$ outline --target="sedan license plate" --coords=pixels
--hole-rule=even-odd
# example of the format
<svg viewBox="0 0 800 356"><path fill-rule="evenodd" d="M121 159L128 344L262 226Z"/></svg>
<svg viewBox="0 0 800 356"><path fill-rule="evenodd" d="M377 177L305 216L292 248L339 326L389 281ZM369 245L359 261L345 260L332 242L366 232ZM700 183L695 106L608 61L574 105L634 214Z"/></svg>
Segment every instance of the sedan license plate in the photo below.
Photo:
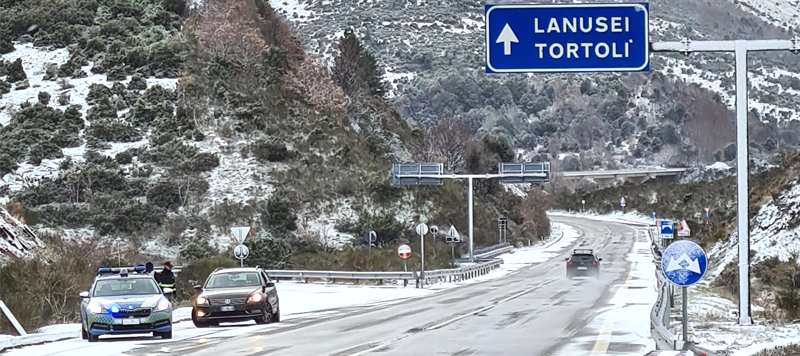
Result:
<svg viewBox="0 0 800 356"><path fill-rule="evenodd" d="M231 311L235 311L235 307L233 306L223 306L219 309L223 312Z"/></svg>
<svg viewBox="0 0 800 356"><path fill-rule="evenodd" d="M579 267L576 269L581 270L587 270L587 267Z"/></svg>
<svg viewBox="0 0 800 356"><path fill-rule="evenodd" d="M123 325L138 325L140 324L140 320L138 318L136 319L123 319L122 322Z"/></svg>

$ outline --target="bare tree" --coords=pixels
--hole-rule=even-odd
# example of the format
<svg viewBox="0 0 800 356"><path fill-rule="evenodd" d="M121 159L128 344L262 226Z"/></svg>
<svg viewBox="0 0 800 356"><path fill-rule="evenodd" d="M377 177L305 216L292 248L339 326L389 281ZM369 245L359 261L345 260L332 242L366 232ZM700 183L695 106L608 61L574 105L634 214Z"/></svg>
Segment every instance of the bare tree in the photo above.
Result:
<svg viewBox="0 0 800 356"><path fill-rule="evenodd" d="M674 163L675 159L680 155L680 150L676 147L672 145L665 145L661 149L655 156L656 161L660 163L665 166L669 166Z"/></svg>
<svg viewBox="0 0 800 356"><path fill-rule="evenodd" d="M447 118L440 121L438 125L428 131L423 137L421 142L417 147L417 155L420 160L438 162L443 163L445 172L459 172L465 170L465 159L467 144L470 140L470 134L466 127L460 122L451 118Z"/></svg>
<svg viewBox="0 0 800 356"><path fill-rule="evenodd" d="M259 28L258 15L252 1L223 0L212 0L207 3L207 10L199 23L201 35L198 37L202 50L211 57L217 56L234 62L246 68L255 68L259 66L261 61L261 54L267 44L262 38Z"/></svg>
<svg viewBox="0 0 800 356"><path fill-rule="evenodd" d="M523 219L521 226L523 233L527 233L532 238L537 239L546 235L550 230L550 222L546 212L554 205L551 195L546 192L542 189L538 189L534 188L529 191L527 196L523 203L519 206L519 212Z"/></svg>

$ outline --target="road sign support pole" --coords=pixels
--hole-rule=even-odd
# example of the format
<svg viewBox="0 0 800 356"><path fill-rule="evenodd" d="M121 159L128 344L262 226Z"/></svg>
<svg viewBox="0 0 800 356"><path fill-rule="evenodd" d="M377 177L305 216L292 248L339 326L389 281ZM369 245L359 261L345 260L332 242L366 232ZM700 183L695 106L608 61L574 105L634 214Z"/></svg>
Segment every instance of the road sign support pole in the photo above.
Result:
<svg viewBox="0 0 800 356"><path fill-rule="evenodd" d="M474 263L474 254L473 225L474 221L473 214L473 178L469 176L468 181L468 217L469 251L469 258L471 263Z"/></svg>
<svg viewBox="0 0 800 356"><path fill-rule="evenodd" d="M688 296L687 287L682 287L682 340L686 343L688 340Z"/></svg>
<svg viewBox="0 0 800 356"><path fill-rule="evenodd" d="M749 166L747 113L748 103L747 78L747 52L780 51L788 51L795 54L800 53L800 36L796 36L791 40L739 40L717 41L690 41L686 39L680 42L651 42L651 52L676 52L688 55L694 52L733 52L735 57L735 73L737 144L737 221L739 249L739 317L738 324L743 325L752 325L750 302L749 259L750 242L749 229L749 203L748 198L749 186Z"/></svg>
<svg viewBox="0 0 800 356"><path fill-rule="evenodd" d="M421 254L420 252L421 260L421 267L420 280L420 284L423 288L424 287L425 279L425 270L424 261L425 257L424 250L424 234L420 234L421 240Z"/></svg>
<svg viewBox="0 0 800 356"><path fill-rule="evenodd" d="M469 236L469 261L474 263L474 228L473 195L474 187L473 180L478 179L500 179L502 184L539 184L549 182L549 175L550 169L549 162L528 162L526 163L500 163L499 171L502 173L494 174L454 174L446 175L441 172L441 164L437 167L424 166L426 169L431 168L438 168L439 172L434 174L422 173L422 164L418 163L405 164L401 163L399 164L395 163L393 169L393 186L425 185L440 185L442 184L429 181L432 179L438 180L451 179L468 179L468 214ZM515 172L503 172L504 165L517 165ZM409 167L416 169L411 172L403 170ZM415 180L415 182L404 182L404 180ZM428 181L421 181L428 178ZM514 180L509 182L506 180Z"/></svg>

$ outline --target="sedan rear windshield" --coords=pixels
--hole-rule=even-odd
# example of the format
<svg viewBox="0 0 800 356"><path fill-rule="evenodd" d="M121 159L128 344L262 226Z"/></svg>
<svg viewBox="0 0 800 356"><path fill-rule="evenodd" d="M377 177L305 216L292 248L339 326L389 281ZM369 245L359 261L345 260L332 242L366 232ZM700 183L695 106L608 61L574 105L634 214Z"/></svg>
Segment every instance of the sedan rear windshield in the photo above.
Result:
<svg viewBox="0 0 800 356"><path fill-rule="evenodd" d="M221 273L210 276L206 282L204 288L208 289L221 288L231 288L254 287L260 286L261 282L258 273L252 272L242 272L240 273Z"/></svg>
<svg viewBox="0 0 800 356"><path fill-rule="evenodd" d="M594 261L595 259L593 255L572 255L572 261L589 262Z"/></svg>

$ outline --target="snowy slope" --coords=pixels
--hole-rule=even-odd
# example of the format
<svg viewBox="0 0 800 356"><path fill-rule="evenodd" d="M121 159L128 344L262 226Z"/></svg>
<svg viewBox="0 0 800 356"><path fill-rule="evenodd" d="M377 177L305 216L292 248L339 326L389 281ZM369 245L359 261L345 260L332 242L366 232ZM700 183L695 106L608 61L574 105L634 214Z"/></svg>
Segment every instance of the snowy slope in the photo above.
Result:
<svg viewBox="0 0 800 356"><path fill-rule="evenodd" d="M91 126L86 117L89 106L86 101L90 86L96 83L111 88L115 82L108 81L105 74L91 74L92 62L82 68L88 77L62 81L44 80L45 68L50 64L62 65L70 58L67 49L50 50L36 47L29 43L15 45L15 51L1 56L5 60L11 62L21 59L30 87L18 91L15 86L10 93L2 95L0 99L0 126L8 125L14 111L24 102L37 102L38 92L45 92L51 95L49 106L63 110L69 105L80 104L86 127ZM255 158L242 158L240 151L250 142L244 139L223 139L214 129L204 129L205 139L201 142L189 142L204 152L216 153L220 158L218 167L211 172L207 178L209 185L203 204L207 208L226 201L246 202L256 196L267 198L275 190L269 179L271 171L282 169L281 164L268 164L257 162ZM6 187L11 193L36 184L38 179L58 176L60 164L68 158L81 163L87 148L85 142L81 147L63 149L64 159L45 159L37 166L23 162L14 173L0 177L0 193ZM326 214L316 214L313 219L303 224L304 231L313 236L322 234L331 247L336 248L351 240L353 236L336 231L333 223L342 218L356 218L352 209L339 207ZM131 148L147 147L150 141L146 138L140 141L129 143L111 143L111 148L99 152L110 157ZM148 88L157 85L172 91L177 87L178 79L164 78L146 78ZM174 257L177 249L164 249L162 241L150 241L145 248L147 252ZM67 235L83 237L91 236L93 229L64 230ZM230 235L214 236L214 244L225 249L230 242ZM68 105L60 105L56 99L62 95L69 95ZM130 76L118 82L127 86L131 80ZM128 108L117 113L120 118L124 118ZM152 177L157 177L160 172L156 171ZM139 164L134 160L133 169Z"/></svg>
<svg viewBox="0 0 800 356"><path fill-rule="evenodd" d="M792 188L784 192L776 199L762 206L758 213L751 221L750 246L756 253L751 262L755 264L769 257L776 256L782 261L787 261L792 254L800 252L800 228L795 221L800 214L800 185L795 181ZM736 262L738 255L738 234L734 233L727 241L720 242L709 252L714 261L719 261L710 273L715 276L719 275L727 264Z"/></svg>
<svg viewBox="0 0 800 356"><path fill-rule="evenodd" d="M19 257L26 257L30 256L40 249L44 248L44 245L35 233L25 224L21 222L10 214L5 208L0 207L0 252L4 257L8 256Z"/></svg>

